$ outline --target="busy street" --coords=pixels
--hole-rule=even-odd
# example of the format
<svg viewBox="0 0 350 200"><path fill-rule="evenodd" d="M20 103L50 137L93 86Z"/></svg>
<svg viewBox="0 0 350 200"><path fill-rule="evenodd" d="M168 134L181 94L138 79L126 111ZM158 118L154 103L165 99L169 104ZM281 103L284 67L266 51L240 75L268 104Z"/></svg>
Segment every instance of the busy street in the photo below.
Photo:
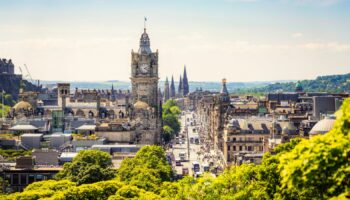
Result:
<svg viewBox="0 0 350 200"><path fill-rule="evenodd" d="M181 123L181 130L178 136L174 138L168 150L168 154L172 159L172 165L175 172L176 170L177 177L180 178L186 175L197 177L201 175L205 172L210 172L214 177L222 168L220 164L219 158L213 149L205 131L201 127L200 120L196 116L195 112L191 112L183 112L180 119Z"/></svg>

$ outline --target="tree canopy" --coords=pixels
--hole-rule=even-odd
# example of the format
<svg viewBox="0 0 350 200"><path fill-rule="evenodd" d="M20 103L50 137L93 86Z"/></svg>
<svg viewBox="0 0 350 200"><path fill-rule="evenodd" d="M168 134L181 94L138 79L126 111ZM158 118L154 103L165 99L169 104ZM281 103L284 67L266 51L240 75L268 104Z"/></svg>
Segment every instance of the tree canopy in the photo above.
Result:
<svg viewBox="0 0 350 200"><path fill-rule="evenodd" d="M59 172L55 177L59 180L66 179L77 183L78 185L88 183L92 183L105 180L109 180L115 177L115 171L112 167L111 157L108 153L97 150L81 150L78 154L73 160L73 161L69 163L65 163L63 170Z"/></svg>
<svg viewBox="0 0 350 200"><path fill-rule="evenodd" d="M177 136L180 131L181 127L181 125L179 121L179 116L181 113L181 111L179 107L177 106L175 101L171 99L172 100L168 100L164 105L163 103L162 121L163 119L163 134L162 134L164 142L169 142L176 134Z"/></svg>

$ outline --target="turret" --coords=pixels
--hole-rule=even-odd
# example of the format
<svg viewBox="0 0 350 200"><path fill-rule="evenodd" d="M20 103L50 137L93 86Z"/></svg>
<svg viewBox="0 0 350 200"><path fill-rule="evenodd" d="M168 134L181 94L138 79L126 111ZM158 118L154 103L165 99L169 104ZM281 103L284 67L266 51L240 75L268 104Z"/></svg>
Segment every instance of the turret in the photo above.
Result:
<svg viewBox="0 0 350 200"><path fill-rule="evenodd" d="M141 36L140 41L140 45L138 53L141 54L151 54L152 52L150 48L150 40L148 34L146 32L146 28L144 28L144 32Z"/></svg>
<svg viewBox="0 0 350 200"><path fill-rule="evenodd" d="M220 101L223 102L229 102L230 100L229 93L227 89L226 83L226 79L222 79L222 87L220 93Z"/></svg>

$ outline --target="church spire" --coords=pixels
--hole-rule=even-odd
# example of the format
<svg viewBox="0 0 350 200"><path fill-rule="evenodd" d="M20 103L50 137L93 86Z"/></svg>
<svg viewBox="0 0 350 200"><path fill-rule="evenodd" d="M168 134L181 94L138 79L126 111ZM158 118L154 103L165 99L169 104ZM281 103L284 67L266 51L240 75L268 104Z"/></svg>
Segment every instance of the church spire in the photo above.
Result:
<svg viewBox="0 0 350 200"><path fill-rule="evenodd" d="M181 97L183 96L183 85L182 76L180 75L179 83L178 90L178 96Z"/></svg>
<svg viewBox="0 0 350 200"><path fill-rule="evenodd" d="M189 92L189 87L187 75L186 69L186 65L184 66L183 79L183 95L186 96Z"/></svg>
<svg viewBox="0 0 350 200"><path fill-rule="evenodd" d="M111 101L115 101L116 99L116 97L114 87L112 82L111 93Z"/></svg>
<svg viewBox="0 0 350 200"><path fill-rule="evenodd" d="M170 97L173 98L174 98L176 94L174 81L173 76L174 75L172 75L170 87Z"/></svg>
<svg viewBox="0 0 350 200"><path fill-rule="evenodd" d="M169 98L170 95L169 90L169 86L168 77L166 77L166 79L164 87L164 102L166 102Z"/></svg>

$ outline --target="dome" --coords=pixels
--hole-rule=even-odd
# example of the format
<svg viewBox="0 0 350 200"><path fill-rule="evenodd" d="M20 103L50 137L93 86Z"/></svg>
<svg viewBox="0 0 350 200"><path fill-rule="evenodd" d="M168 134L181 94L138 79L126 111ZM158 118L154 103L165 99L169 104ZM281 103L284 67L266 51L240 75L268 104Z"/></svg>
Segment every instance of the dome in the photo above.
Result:
<svg viewBox="0 0 350 200"><path fill-rule="evenodd" d="M146 33L146 29L144 29L144 33L141 35L140 42L140 47L138 53L141 54L151 54L152 52L150 48L150 40L148 34Z"/></svg>
<svg viewBox="0 0 350 200"><path fill-rule="evenodd" d="M21 101L19 102L14 106L12 107L16 110L14 111L23 110L21 109L27 110L32 108L31 104L25 101Z"/></svg>
<svg viewBox="0 0 350 200"><path fill-rule="evenodd" d="M334 116L332 117L327 117L323 119L316 123L314 127L313 127L309 133L309 135L311 135L324 134L328 132L333 128L335 122L335 118Z"/></svg>
<svg viewBox="0 0 350 200"><path fill-rule="evenodd" d="M150 106L146 103L142 101L138 101L134 104L134 108L137 109L148 109L149 107Z"/></svg>

